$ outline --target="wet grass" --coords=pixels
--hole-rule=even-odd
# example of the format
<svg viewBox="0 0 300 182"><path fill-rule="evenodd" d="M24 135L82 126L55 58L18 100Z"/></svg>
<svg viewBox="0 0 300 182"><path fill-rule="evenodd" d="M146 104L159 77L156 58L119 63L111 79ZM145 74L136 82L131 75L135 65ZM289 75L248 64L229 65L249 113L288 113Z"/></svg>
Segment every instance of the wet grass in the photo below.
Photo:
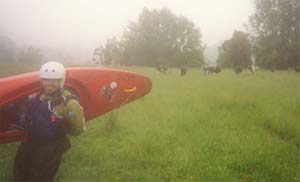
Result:
<svg viewBox="0 0 300 182"><path fill-rule="evenodd" d="M148 75L153 80L153 88L150 94L141 99L87 123L87 131L79 137L71 137L73 147L66 154L56 178L56 181L160 181L245 181L300 181L300 152L299 148L300 138L300 75L293 72L276 72L258 71L255 75L245 72L238 76L228 69L217 75L206 75L195 68L189 71L186 77L180 77L179 70L171 69L168 74L160 74L153 69L133 67L127 69ZM16 144L0 145L0 179L11 179L11 173Z"/></svg>

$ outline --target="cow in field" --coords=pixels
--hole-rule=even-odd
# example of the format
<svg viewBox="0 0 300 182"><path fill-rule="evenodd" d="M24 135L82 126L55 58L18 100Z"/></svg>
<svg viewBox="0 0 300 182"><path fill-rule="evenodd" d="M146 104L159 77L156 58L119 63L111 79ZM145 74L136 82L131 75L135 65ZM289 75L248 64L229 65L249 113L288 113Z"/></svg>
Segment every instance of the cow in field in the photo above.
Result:
<svg viewBox="0 0 300 182"><path fill-rule="evenodd" d="M216 74L220 72L221 70L221 68L217 66L204 66L203 69L207 74L213 73L217 73Z"/></svg>
<svg viewBox="0 0 300 182"><path fill-rule="evenodd" d="M244 69L240 66L238 66L234 67L234 69L236 74L240 74L243 70Z"/></svg>
<svg viewBox="0 0 300 182"><path fill-rule="evenodd" d="M168 67L163 65L160 65L155 68L161 73L167 73L168 69Z"/></svg>
<svg viewBox="0 0 300 182"><path fill-rule="evenodd" d="M251 65L247 67L242 68L244 67L240 66L235 66L234 69L236 74L240 74L244 69L247 69L252 73L256 72L255 71L255 66L253 65Z"/></svg>

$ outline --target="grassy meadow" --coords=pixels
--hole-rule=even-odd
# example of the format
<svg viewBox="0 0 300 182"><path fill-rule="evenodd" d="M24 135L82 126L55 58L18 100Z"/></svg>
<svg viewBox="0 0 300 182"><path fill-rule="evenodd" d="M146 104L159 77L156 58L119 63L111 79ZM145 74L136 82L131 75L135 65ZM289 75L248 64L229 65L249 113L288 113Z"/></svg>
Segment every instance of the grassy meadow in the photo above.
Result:
<svg viewBox="0 0 300 182"><path fill-rule="evenodd" d="M161 74L150 68L131 67L127 69L148 75L152 79L153 85L152 91L145 97L87 123L87 131L78 137L71 137L72 147L65 155L55 181L68 182L78 181L129 182L135 181L148 182L172 182L225 181L229 182L268 181L300 181L300 74L290 71L282 71L272 72L259 70L254 74L244 72L240 75L236 75L232 70L225 70L216 75L207 75L198 69L190 69L185 77L181 77L178 69L172 69L166 74ZM14 157L18 144L1 144L0 149L0 181L10 181L12 176L12 167Z"/></svg>

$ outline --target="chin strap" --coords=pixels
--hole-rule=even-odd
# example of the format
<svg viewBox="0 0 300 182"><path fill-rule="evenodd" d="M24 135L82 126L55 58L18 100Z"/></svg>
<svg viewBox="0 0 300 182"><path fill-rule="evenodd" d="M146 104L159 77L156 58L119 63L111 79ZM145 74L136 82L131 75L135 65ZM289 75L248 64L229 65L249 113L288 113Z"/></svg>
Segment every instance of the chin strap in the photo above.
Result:
<svg viewBox="0 0 300 182"><path fill-rule="evenodd" d="M63 89L65 80L64 78L59 80L60 89Z"/></svg>

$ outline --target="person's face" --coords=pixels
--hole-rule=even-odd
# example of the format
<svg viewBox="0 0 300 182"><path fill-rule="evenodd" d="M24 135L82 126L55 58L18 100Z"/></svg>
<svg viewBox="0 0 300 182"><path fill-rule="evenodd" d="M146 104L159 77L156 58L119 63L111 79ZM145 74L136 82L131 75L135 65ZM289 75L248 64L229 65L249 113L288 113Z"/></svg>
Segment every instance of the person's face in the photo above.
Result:
<svg viewBox="0 0 300 182"><path fill-rule="evenodd" d="M60 79L41 79L42 87L44 88L44 92L49 95L51 95L57 92L60 88Z"/></svg>

